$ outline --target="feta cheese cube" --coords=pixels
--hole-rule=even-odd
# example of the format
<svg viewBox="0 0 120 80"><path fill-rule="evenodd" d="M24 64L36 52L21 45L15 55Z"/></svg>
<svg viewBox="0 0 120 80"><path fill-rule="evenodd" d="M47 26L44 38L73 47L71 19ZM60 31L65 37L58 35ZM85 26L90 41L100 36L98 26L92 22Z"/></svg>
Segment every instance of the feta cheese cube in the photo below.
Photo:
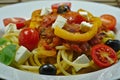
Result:
<svg viewBox="0 0 120 80"><path fill-rule="evenodd" d="M30 57L31 53L28 49L23 46L21 46L17 51L16 53L15 60L18 64L22 64Z"/></svg>
<svg viewBox="0 0 120 80"><path fill-rule="evenodd" d="M80 25L80 29L83 33L84 32L90 31L89 30L93 25L87 22L83 21L83 23L82 21Z"/></svg>
<svg viewBox="0 0 120 80"><path fill-rule="evenodd" d="M16 24L10 23L5 27L5 33L10 33L16 31L17 31L17 29Z"/></svg>
<svg viewBox="0 0 120 80"><path fill-rule="evenodd" d="M40 15L42 15L40 16L46 15L52 12L52 9L50 8L42 8Z"/></svg>
<svg viewBox="0 0 120 80"><path fill-rule="evenodd" d="M82 64L89 63L90 61L88 57L84 54L82 54L82 55L77 58L77 59L73 61L73 63ZM80 70L81 68L82 67L72 66L75 68L76 72Z"/></svg>
<svg viewBox="0 0 120 80"><path fill-rule="evenodd" d="M58 16L55 22L52 24L52 28L55 28L57 26L61 28L64 27L64 26L67 21L67 19L59 15Z"/></svg>

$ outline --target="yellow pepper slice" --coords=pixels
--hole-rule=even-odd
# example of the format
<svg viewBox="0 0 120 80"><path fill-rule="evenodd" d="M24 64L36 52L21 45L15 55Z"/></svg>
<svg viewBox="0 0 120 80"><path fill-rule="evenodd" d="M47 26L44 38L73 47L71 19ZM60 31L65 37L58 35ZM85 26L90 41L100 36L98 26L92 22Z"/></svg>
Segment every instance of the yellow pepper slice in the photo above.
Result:
<svg viewBox="0 0 120 80"><path fill-rule="evenodd" d="M87 12L89 14L86 16L82 16L88 21L90 21L94 16L93 17L92 13L88 12L89 11L82 9L80 9L76 12Z"/></svg>
<svg viewBox="0 0 120 80"><path fill-rule="evenodd" d="M29 27L34 29L39 27L41 20L42 22L42 17L40 16L41 10L35 10L32 14Z"/></svg>
<svg viewBox="0 0 120 80"><path fill-rule="evenodd" d="M101 20L99 19L101 18L95 17L93 19L92 17L92 22L93 26L92 27L88 32L84 33L80 34L82 33L72 33L63 29L59 28L61 27L56 26L54 29L54 34L59 37L66 40L73 41L87 41L94 37L98 30L98 29L102 24Z"/></svg>

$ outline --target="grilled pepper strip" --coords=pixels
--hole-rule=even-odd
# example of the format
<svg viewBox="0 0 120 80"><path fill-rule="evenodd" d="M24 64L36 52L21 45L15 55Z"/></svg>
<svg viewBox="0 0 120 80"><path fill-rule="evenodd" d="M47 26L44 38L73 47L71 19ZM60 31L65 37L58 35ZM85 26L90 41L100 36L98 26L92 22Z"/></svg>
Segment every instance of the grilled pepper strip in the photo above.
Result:
<svg viewBox="0 0 120 80"><path fill-rule="evenodd" d="M73 41L87 41L94 37L97 32L99 27L100 27L102 23L100 19L98 17L94 17L93 19L92 17L92 22L93 26L92 27L88 32L84 33L80 34L82 33L72 33L63 29L59 28L61 27L56 26L54 29L54 34L59 37L66 40Z"/></svg>

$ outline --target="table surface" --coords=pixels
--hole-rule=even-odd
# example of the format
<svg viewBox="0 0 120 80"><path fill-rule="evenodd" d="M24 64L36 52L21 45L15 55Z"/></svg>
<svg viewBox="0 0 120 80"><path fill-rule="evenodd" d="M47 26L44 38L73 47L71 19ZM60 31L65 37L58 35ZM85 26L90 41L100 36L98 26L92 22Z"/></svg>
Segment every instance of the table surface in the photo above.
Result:
<svg viewBox="0 0 120 80"><path fill-rule="evenodd" d="M120 9L120 0L82 0L85 1L89 1L101 3L111 5L117 7L119 7ZM12 5L12 4L24 2L29 1L41 1L39 0L0 0L0 7L2 7L8 5ZM81 0L76 0L79 1Z"/></svg>

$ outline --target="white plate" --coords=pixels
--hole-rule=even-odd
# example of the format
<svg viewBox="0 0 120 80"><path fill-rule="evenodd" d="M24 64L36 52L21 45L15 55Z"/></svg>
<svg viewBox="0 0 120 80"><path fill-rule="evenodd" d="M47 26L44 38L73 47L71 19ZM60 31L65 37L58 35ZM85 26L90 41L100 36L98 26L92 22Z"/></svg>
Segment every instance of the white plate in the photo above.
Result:
<svg viewBox="0 0 120 80"><path fill-rule="evenodd" d="M8 80L112 80L114 77L114 79L120 77L119 74L120 76L119 70L120 72L120 62L118 62L118 63L106 69L101 70L94 72L86 74L70 76L48 76L36 74L22 71L15 69L11 67L6 66L2 64L0 64L0 77L6 78ZM3 7L4 8L0 8L0 34L2 34L1 30L2 31L4 27L2 21L4 18L9 17L23 17L27 18L27 19L31 17L31 14L34 10L39 9L43 7L50 7L51 5L52 4L58 2L62 2L60 1L35 1L33 2L21 3L9 6ZM117 8L110 6L102 4L94 3L90 2L78 1L68 1L72 3L72 10L76 11L77 10L80 8L82 8L89 11L96 16L99 16L106 13L109 14L111 14L115 16L117 20L117 26L116 24L118 32L120 32L120 9L118 8ZM120 36L119 36L116 38L120 39ZM67 2L65 0L63 1Z"/></svg>

